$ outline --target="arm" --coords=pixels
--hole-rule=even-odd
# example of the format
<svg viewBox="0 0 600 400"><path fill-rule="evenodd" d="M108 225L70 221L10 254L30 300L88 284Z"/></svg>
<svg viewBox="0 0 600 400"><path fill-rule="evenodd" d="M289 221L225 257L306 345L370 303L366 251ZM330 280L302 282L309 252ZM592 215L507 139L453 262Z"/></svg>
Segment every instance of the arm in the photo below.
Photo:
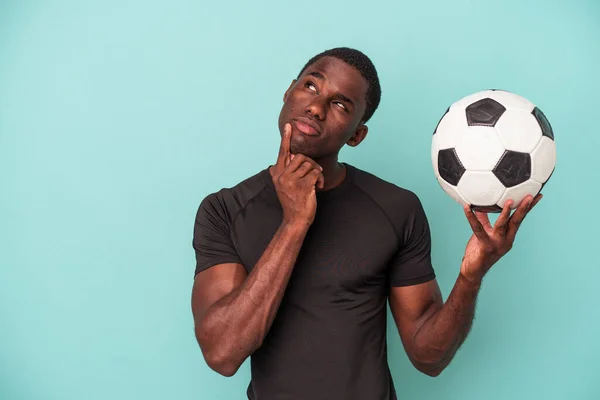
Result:
<svg viewBox="0 0 600 400"><path fill-rule="evenodd" d="M475 310L476 299L479 289L479 285L472 284L460 275L457 280L446 302L443 302L439 286L435 279L419 285L392 288L390 296L390 307L401 338L409 359L418 370L430 376L437 376L447 367L466 338L471 328Z"/></svg>
<svg viewBox="0 0 600 400"><path fill-rule="evenodd" d="M474 233L467 244L465 252L460 268L460 273L446 302L443 302L438 283L434 280L418 285L391 288L390 305L402 342L413 365L422 372L431 376L437 376L447 367L466 338L471 328L475 312L476 301L483 278L492 266L511 249L518 229L526 215L541 198L539 194L534 200L528 195L511 216L510 210L511 201L507 202L495 225L491 225L487 214L472 211L467 205L463 210Z"/></svg>
<svg viewBox="0 0 600 400"><path fill-rule="evenodd" d="M215 265L200 272L196 275L192 292L192 308L195 325L195 334L207 364L214 370L225 376L232 376L250 354L260 347L274 320L299 252L309 228L312 224L316 213L316 188L323 188L324 180L321 167L313 160L298 153L292 159L290 151L291 125L285 125L277 162L272 171L273 181L283 212L282 223L248 276L240 263ZM214 221L221 219L214 215L206 216L207 210L201 210L202 217L195 230L197 256L204 266L211 264L215 253L219 254L222 247L226 247L231 260L235 251L224 228L213 228ZM211 239L212 234L218 237L217 241ZM226 242L228 246L222 246L222 242Z"/></svg>
<svg viewBox="0 0 600 400"><path fill-rule="evenodd" d="M222 264L208 269L197 274L192 291L192 308L195 325L195 335L208 365L214 370L225 376L231 376L237 371L246 358L260 346L274 319L308 228L306 225L293 225L284 223L280 227L252 271L247 277L244 267L238 264Z"/></svg>

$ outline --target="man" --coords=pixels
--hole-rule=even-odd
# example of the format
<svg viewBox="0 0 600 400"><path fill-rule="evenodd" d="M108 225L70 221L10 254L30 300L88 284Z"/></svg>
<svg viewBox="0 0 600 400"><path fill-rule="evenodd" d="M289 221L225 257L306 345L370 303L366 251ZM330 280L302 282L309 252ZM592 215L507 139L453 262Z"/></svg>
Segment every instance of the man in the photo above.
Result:
<svg viewBox="0 0 600 400"><path fill-rule="evenodd" d="M208 195L198 208L193 243L197 258L192 298L196 337L207 364L221 375L232 376L249 356L252 377L246 394L250 400L300 399L359 400L397 399L387 360L386 331L387 300L405 350L417 370L436 377L450 362L471 328L478 291L485 273L511 248L518 228L526 214L540 198L527 197L511 215L508 202L493 227L486 215L463 208L472 230L453 290L444 304L431 262L430 229L418 196L351 165L338 162L338 154L343 145L358 146L369 131L366 125L381 101L378 75L369 58L355 49L337 48L320 53L307 63L285 93L278 123L282 138L277 162L235 186Z"/></svg>

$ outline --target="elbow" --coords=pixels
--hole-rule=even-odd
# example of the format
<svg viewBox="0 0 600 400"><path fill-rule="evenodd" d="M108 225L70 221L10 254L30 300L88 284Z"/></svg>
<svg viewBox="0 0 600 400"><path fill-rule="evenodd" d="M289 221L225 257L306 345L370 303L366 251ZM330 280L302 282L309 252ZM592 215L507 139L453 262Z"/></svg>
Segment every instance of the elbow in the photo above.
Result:
<svg viewBox="0 0 600 400"><path fill-rule="evenodd" d="M440 375L446 368L448 363L442 359L420 360L414 357L410 357L410 360L414 367L420 372L430 377L436 377Z"/></svg>
<svg viewBox="0 0 600 400"><path fill-rule="evenodd" d="M227 345L227 343L220 343L216 340L197 328L196 333L196 338L202 353L204 360L209 368L221 375L225 377L233 377L242 364L236 360L234 354L228 350L232 347Z"/></svg>
<svg viewBox="0 0 600 400"><path fill-rule="evenodd" d="M445 367L440 365L433 364L431 365L425 365L415 366L420 372L430 377L436 377L438 376L444 371Z"/></svg>
<svg viewBox="0 0 600 400"><path fill-rule="evenodd" d="M204 357L207 364L212 370L225 377L231 377L235 375L239 368L240 364L232 360L231 357L223 356L217 356L209 354L204 354Z"/></svg>
<svg viewBox="0 0 600 400"><path fill-rule="evenodd" d="M200 345L202 351L203 357L208 367L219 374L225 377L233 377L240 367L241 364L232 353L226 350L226 346L221 345L221 346L213 344L204 346Z"/></svg>

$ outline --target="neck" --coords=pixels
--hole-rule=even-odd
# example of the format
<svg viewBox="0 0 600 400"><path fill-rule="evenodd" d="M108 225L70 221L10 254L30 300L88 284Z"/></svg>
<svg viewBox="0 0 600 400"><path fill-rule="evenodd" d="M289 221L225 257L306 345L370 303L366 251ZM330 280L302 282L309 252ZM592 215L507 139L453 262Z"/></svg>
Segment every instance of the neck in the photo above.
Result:
<svg viewBox="0 0 600 400"><path fill-rule="evenodd" d="M318 191L326 191L334 188L341 184L344 180L347 172L346 167L342 164L338 162L337 157L330 158L314 159L323 169L322 173L324 177L324 188ZM273 165L268 171L273 175Z"/></svg>
<svg viewBox="0 0 600 400"><path fill-rule="evenodd" d="M347 173L346 168L344 165L338 162L337 157L333 158L328 158L318 159L314 160L323 168L324 183L324 187L322 191L330 190L336 187L342 183Z"/></svg>

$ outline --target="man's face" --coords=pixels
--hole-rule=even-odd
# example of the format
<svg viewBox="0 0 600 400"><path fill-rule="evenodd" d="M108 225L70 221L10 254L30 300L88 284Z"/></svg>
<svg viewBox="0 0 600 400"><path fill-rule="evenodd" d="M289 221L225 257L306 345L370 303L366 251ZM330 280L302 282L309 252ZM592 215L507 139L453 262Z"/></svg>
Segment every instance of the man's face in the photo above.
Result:
<svg viewBox="0 0 600 400"><path fill-rule="evenodd" d="M284 103L279 118L279 128L282 133L284 126L288 122L292 124L292 133L291 150L292 154L301 153L315 160L337 154L344 144L356 146L363 140L367 132L367 127L363 125L362 120L366 107L366 96L368 84L357 69L334 57L324 57L307 67L298 80L294 80L284 96Z"/></svg>

